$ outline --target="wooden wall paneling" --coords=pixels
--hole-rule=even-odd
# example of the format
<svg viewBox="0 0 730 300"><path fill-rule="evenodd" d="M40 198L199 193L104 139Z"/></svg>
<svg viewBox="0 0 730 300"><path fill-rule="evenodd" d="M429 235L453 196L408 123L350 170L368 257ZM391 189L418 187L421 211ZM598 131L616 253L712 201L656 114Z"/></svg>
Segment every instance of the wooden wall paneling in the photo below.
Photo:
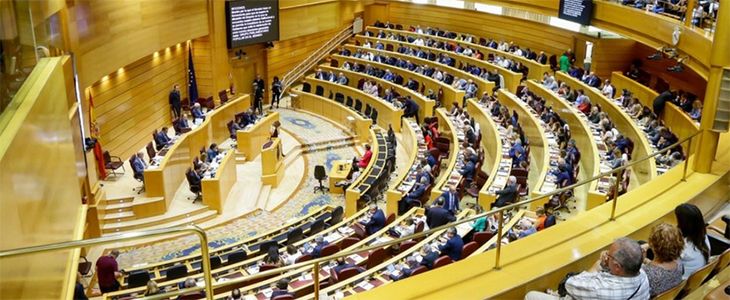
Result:
<svg viewBox="0 0 730 300"><path fill-rule="evenodd" d="M285 40L293 38L334 29L340 26L339 19L340 3L339 2L329 2L320 4L288 9L280 9L280 40Z"/></svg>
<svg viewBox="0 0 730 300"><path fill-rule="evenodd" d="M605 80L610 78L613 71L628 69L633 59L635 41L628 39L595 39L593 47L592 56L591 71L595 72L599 77Z"/></svg>
<svg viewBox="0 0 730 300"><path fill-rule="evenodd" d="M647 60L647 56L656 53L655 49L636 42L634 49L634 59L641 60L642 64L641 69L652 75L651 86L654 87L658 78L660 78L668 83L671 89L676 90L680 89L697 95L700 100L705 99L705 92L707 84L707 80L690 68L685 67L684 71L680 73L667 72L667 68L676 64L676 60L664 59L655 61ZM630 65L626 65L624 69L617 69L613 71L627 71Z"/></svg>
<svg viewBox="0 0 730 300"><path fill-rule="evenodd" d="M514 41L521 46L528 47L536 51L541 50L554 55L573 47L573 32L549 26L539 23L503 16L499 16L473 11L435 6L393 2L388 5L388 14L390 23L399 23L405 25L415 25L437 27L472 34L480 37L493 38L499 40ZM507 27L511 30L503 30Z"/></svg>
<svg viewBox="0 0 730 300"><path fill-rule="evenodd" d="M80 151L79 145L74 144L73 129L69 121L69 108L66 101L59 101L59 97L64 98L73 93L66 83L74 79L65 77L72 65L68 56L41 59L38 64L16 96L17 108L12 114L4 114L2 118L7 118L8 124L0 134L0 223L3 237L0 241L0 249L10 249L71 240L79 230L78 222L81 218L81 194L76 166L76 151ZM70 283L74 279L66 276L75 270L75 265L69 263L78 251L59 251L0 259L0 299L59 299L67 297L65 283Z"/></svg>
<svg viewBox="0 0 730 300"><path fill-rule="evenodd" d="M175 82L180 84L181 92L185 98L187 93L186 82L186 70L187 50L184 43L158 52L128 66L121 71L109 75L107 79L96 83L89 89L93 96L97 121L100 127L102 146L114 155L119 156L125 160L132 154L145 146L151 139L152 130L170 124L171 114L168 99L169 92Z"/></svg>
<svg viewBox="0 0 730 300"><path fill-rule="evenodd" d="M199 97L206 98L213 95L216 102L218 99L218 92L214 88L213 78L212 49L213 46L209 36L205 36L192 40L193 54L193 61L196 73L196 78L199 96ZM185 59L187 65L187 56Z"/></svg>
<svg viewBox="0 0 730 300"><path fill-rule="evenodd" d="M375 23L375 21L382 21L389 20L388 7L389 3L377 3L377 2L367 6L364 12L364 25L371 25Z"/></svg>

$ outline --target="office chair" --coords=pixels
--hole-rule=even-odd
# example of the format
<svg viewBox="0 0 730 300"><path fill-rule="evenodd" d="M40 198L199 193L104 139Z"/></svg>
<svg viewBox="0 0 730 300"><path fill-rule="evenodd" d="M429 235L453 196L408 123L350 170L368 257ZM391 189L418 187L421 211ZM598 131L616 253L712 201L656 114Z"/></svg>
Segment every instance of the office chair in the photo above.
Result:
<svg viewBox="0 0 730 300"><path fill-rule="evenodd" d="M186 277L188 274L187 266L182 264L178 264L170 267L166 269L165 275L166 279L164 280L172 280L174 279Z"/></svg>
<svg viewBox="0 0 730 300"><path fill-rule="evenodd" d="M315 186L314 188L314 192L321 191L324 193L329 192L329 188L324 186L322 182L324 180L327 178L326 172L324 166L320 165L316 165L314 171L314 175L315 179L319 181L319 186Z"/></svg>
<svg viewBox="0 0 730 300"><path fill-rule="evenodd" d="M225 90L223 90L218 93L220 100L220 104L222 105L226 103L229 99L228 98L227 91Z"/></svg>
<svg viewBox="0 0 730 300"><path fill-rule="evenodd" d="M123 166L123 162L119 157L110 155L109 151L104 151L103 154L105 169L110 170L111 170L115 176L119 175L114 171L121 167L123 171L122 175L126 172L125 168Z"/></svg>
<svg viewBox="0 0 730 300"><path fill-rule="evenodd" d="M138 195L139 194L145 190L144 182L144 178L142 173L134 173L134 169L133 162L135 155L133 155L129 158L128 162L130 166L130 167L133 171L133 178L138 181L143 183L144 184L140 187L133 188L133 191L136 191Z"/></svg>
<svg viewBox="0 0 730 300"><path fill-rule="evenodd" d="M129 273L128 278L127 287L128 289L138 287L145 286L150 279L150 275L148 271L144 270L137 270Z"/></svg>
<svg viewBox="0 0 730 300"><path fill-rule="evenodd" d="M196 172L189 168L188 168L186 172L186 178L189 184L189 190L195 194L195 197L192 199L193 203L197 201L202 199L201 192L202 189L200 184L194 184L192 183L192 179L194 175L192 172ZM189 201L192 198L188 198Z"/></svg>

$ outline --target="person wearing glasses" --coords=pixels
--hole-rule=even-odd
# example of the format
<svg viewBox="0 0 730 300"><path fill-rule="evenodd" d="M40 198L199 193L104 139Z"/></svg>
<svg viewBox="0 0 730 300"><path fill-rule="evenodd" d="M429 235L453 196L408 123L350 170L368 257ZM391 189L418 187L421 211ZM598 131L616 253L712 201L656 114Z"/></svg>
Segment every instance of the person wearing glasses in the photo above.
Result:
<svg viewBox="0 0 730 300"><path fill-rule="evenodd" d="M650 299L650 286L647 276L641 268L643 259L642 249L637 241L627 238L619 238L613 242L607 251L602 252L599 259L590 270L568 277L559 289L559 296L531 290L525 297L526 300L559 299L569 296L573 299L590 299L619 300L634 299L632 300Z"/></svg>

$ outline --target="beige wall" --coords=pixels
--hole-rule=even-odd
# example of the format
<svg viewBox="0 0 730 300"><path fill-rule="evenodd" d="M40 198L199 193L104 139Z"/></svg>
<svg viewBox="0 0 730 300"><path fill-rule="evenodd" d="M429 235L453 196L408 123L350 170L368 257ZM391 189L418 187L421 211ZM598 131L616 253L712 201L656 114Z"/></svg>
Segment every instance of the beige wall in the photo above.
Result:
<svg viewBox="0 0 730 300"><path fill-rule="evenodd" d="M0 135L0 225L1 229L0 249L9 249L72 240L76 229L83 226L77 224L80 218L81 193L78 180L76 154L79 150L74 135L78 135L69 122L69 108L66 101L58 101L73 93L66 83L72 79L67 77L70 71L70 61L66 58L50 58L40 62L14 101L22 101L16 111L10 111L2 116L9 119L8 125ZM0 260L0 299L56 299L61 298L68 272L69 251L61 251Z"/></svg>

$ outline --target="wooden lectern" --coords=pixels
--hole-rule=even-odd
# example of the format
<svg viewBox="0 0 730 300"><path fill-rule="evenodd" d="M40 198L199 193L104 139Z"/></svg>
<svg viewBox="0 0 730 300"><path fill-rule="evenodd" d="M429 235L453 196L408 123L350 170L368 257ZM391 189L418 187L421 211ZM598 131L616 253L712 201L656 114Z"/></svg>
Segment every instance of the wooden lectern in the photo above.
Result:
<svg viewBox="0 0 730 300"><path fill-rule="evenodd" d="M262 180L263 184L272 186L273 187L277 187L284 175L283 158L283 151L280 139L278 138L273 138L261 145L262 165Z"/></svg>

